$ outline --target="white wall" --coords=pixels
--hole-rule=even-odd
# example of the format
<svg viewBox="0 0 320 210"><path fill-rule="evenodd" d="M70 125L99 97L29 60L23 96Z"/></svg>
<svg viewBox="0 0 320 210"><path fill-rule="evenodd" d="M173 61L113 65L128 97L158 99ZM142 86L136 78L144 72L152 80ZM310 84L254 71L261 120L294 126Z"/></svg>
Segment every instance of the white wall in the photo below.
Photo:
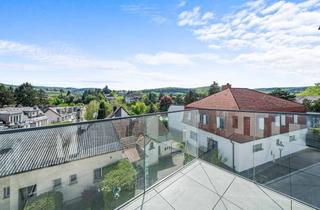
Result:
<svg viewBox="0 0 320 210"><path fill-rule="evenodd" d="M84 189L94 185L93 178L93 173L94 169L103 167L119 160L123 159L123 155L121 151L111 153L107 154L84 159L68 163L36 170L6 177L0 179L0 186L8 186L10 183L10 188L11 192L10 199L0 200L1 209L9 209L8 207L10 206L10 210L18 210L19 189L32 185L37 184L37 195L53 190L53 180L60 178L62 179L62 187L60 191L63 193L64 202L65 201L71 200L80 196ZM69 176L73 174L77 174L78 183L69 186Z"/></svg>

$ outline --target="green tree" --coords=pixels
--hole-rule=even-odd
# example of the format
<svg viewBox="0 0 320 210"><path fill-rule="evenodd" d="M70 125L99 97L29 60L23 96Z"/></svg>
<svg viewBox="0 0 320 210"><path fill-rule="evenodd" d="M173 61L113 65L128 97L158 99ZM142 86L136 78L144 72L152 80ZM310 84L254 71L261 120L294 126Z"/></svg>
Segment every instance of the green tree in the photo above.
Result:
<svg viewBox="0 0 320 210"><path fill-rule="evenodd" d="M173 103L177 105L183 105L184 103L184 98L182 94L177 94L173 99Z"/></svg>
<svg viewBox="0 0 320 210"><path fill-rule="evenodd" d="M143 114L147 112L147 107L144 102L139 102L139 101L137 102L131 106L131 110L134 115L139 115Z"/></svg>
<svg viewBox="0 0 320 210"><path fill-rule="evenodd" d="M217 82L213 81L213 82L210 86L208 91L208 95L211 95L217 93L221 91L221 88Z"/></svg>
<svg viewBox="0 0 320 210"><path fill-rule="evenodd" d="M157 94L153 92L151 92L147 93L144 97L144 99L143 99L145 104L148 106L151 104L156 103L157 103L158 100L157 95Z"/></svg>
<svg viewBox="0 0 320 210"><path fill-rule="evenodd" d="M61 210L63 205L63 196L61 192L57 191L49 191L51 192L44 193L32 199L29 202L28 201L23 209L24 210Z"/></svg>
<svg viewBox="0 0 320 210"><path fill-rule="evenodd" d="M106 108L104 104L104 102L100 102L99 107L97 118L98 119L105 119L107 117Z"/></svg>
<svg viewBox="0 0 320 210"><path fill-rule="evenodd" d="M294 101L296 96L294 95L296 94L293 94L286 90L280 89L282 88L278 88L276 89L270 93L270 95L280 98L287 100Z"/></svg>
<svg viewBox="0 0 320 210"><path fill-rule="evenodd" d="M164 112L167 111L168 111L168 109L172 103L172 98L169 96L164 96L160 99L159 108L160 106L160 111Z"/></svg>
<svg viewBox="0 0 320 210"><path fill-rule="evenodd" d="M197 100L198 100L198 96L197 93L191 90L186 94L186 95L184 99L184 104L186 105L191 103Z"/></svg>
<svg viewBox="0 0 320 210"><path fill-rule="evenodd" d="M48 99L48 95L46 93L43 89L40 89L38 92L38 104L41 105L47 105L49 103Z"/></svg>
<svg viewBox="0 0 320 210"><path fill-rule="evenodd" d="M313 101L306 99L305 100L304 98L303 103L307 111L312 112L320 112L320 99Z"/></svg>
<svg viewBox="0 0 320 210"><path fill-rule="evenodd" d="M85 115L85 119L88 120L92 120L97 119L98 112L99 108L99 102L95 100L92 100L86 107Z"/></svg>
<svg viewBox="0 0 320 210"><path fill-rule="evenodd" d="M17 105L28 106L32 106L37 105L37 92L30 83L23 83L23 84L16 88L15 91L15 96Z"/></svg>
<svg viewBox="0 0 320 210"><path fill-rule="evenodd" d="M148 107L148 113L154 113L158 112L159 109L158 109L157 105L152 103L152 105L151 103Z"/></svg>
<svg viewBox="0 0 320 210"><path fill-rule="evenodd" d="M3 107L5 105L11 105L15 103L14 94L14 92L12 88L10 87L8 88L6 87L2 84L0 84L0 107Z"/></svg>
<svg viewBox="0 0 320 210"><path fill-rule="evenodd" d="M112 111L112 106L109 102L103 101L101 101L99 105L99 107L97 119L105 119Z"/></svg>
<svg viewBox="0 0 320 210"><path fill-rule="evenodd" d="M307 89L297 95L302 96L320 96L320 83L315 83L315 85L307 88Z"/></svg>

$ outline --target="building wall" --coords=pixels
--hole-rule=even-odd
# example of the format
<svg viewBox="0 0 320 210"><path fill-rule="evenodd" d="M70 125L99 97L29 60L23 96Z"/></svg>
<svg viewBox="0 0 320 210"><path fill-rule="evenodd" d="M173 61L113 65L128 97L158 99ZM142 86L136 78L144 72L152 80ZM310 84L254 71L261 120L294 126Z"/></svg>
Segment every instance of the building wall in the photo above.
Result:
<svg viewBox="0 0 320 210"><path fill-rule="evenodd" d="M9 209L8 207L10 206L10 210L18 210L19 189L32 185L37 184L37 195L53 190L53 180L60 178L62 179L62 186L60 190L63 194L64 201L68 201L76 198L81 196L82 191L91 186L94 186L93 173L94 169L103 167L119 160L123 159L123 155L121 151L111 153L107 154L84 159L68 163L50 167L48 167L10 176L8 177L0 178L0 186L2 187L10 185L11 194L9 199L5 199L0 201L1 209ZM69 185L69 176L77 173L77 178L78 182L75 184Z"/></svg>
<svg viewBox="0 0 320 210"><path fill-rule="evenodd" d="M56 113L49 109L49 111L48 109L45 113L45 116L49 117L48 118L48 120L49 124L61 121L59 119L59 117Z"/></svg>

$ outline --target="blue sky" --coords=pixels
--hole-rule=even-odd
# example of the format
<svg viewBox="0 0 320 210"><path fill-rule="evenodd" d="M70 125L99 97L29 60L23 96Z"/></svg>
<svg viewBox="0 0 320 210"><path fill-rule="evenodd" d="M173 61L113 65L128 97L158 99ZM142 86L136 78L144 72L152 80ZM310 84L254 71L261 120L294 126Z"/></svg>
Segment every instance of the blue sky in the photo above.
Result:
<svg viewBox="0 0 320 210"><path fill-rule="evenodd" d="M247 1L225 0L202 0L198 1L182 0L129 0L40 0L2 0L0 6L0 83L17 84L28 81L35 85L86 87L102 87L107 84L113 89L138 89L173 86L186 87L208 86L213 80L223 84L228 82L237 87L304 86L319 82L320 74L320 31L317 30L320 23L320 0L288 1L271 1L263 0Z"/></svg>

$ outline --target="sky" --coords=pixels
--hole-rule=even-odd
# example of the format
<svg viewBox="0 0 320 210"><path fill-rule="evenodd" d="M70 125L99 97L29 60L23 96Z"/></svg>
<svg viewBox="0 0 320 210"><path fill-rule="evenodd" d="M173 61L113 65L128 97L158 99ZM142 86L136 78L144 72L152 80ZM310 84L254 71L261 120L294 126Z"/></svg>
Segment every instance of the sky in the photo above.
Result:
<svg viewBox="0 0 320 210"><path fill-rule="evenodd" d="M320 12L320 0L278 1L256 0L252 1L234 0L93 0L1 0L0 7L0 83L18 85L27 81L35 85L67 87L94 87L101 88L107 85L112 89L134 90L163 87L197 87L210 85L214 80L220 84L231 83L233 87L246 87L250 88L271 87L305 86L320 82Z"/></svg>

